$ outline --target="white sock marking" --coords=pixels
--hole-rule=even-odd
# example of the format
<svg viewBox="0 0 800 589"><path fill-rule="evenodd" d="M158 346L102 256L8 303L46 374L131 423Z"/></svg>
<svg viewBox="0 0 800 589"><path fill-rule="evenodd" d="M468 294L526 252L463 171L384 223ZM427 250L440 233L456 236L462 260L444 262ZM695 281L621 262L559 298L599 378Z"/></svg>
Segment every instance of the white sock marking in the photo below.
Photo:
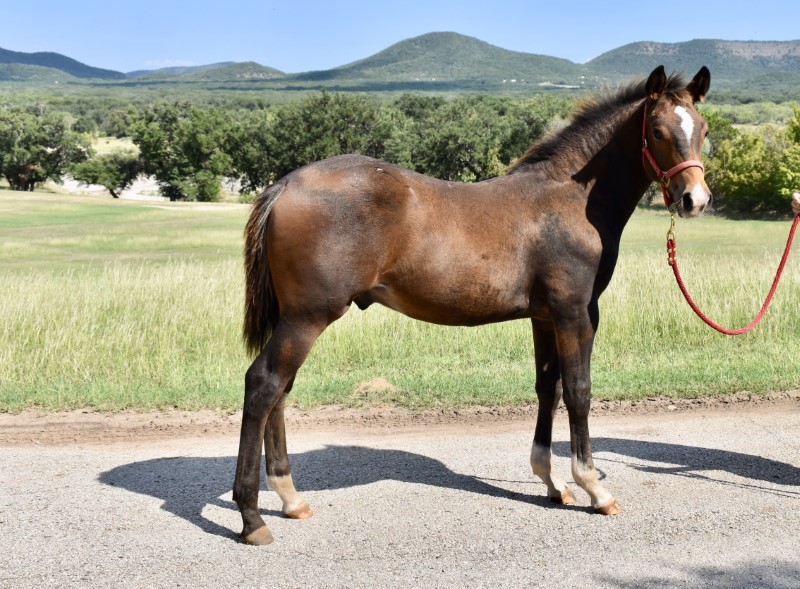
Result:
<svg viewBox="0 0 800 589"><path fill-rule="evenodd" d="M568 487L554 469L551 460L551 451L550 447L540 446L534 442L532 448L530 462L533 473L541 479L545 483L548 488L548 496L553 497L560 497L563 491L568 491Z"/></svg>
<svg viewBox="0 0 800 589"><path fill-rule="evenodd" d="M291 511L304 503L303 499L297 492L294 486L291 474L283 476L267 476L267 487L276 492L282 500L284 513Z"/></svg>

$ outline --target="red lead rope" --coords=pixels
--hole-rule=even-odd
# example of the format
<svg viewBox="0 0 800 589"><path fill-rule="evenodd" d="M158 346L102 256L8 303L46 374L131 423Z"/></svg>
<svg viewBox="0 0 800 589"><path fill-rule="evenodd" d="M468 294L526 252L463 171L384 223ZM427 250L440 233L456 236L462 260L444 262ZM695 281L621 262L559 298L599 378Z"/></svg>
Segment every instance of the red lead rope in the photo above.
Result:
<svg viewBox="0 0 800 589"><path fill-rule="evenodd" d="M746 327L730 330L722 327L710 320L697 306L692 299L680 275L676 257L676 244L673 231L674 225L674 216L672 220L672 226L668 232L667 239L668 262L672 269L679 287L690 307L705 323L717 331L726 335L739 335L750 331L758 324L765 314L775 293L790 252L796 228L800 222L800 213L795 218L790 231L786 246L771 288L760 310L754 319Z"/></svg>

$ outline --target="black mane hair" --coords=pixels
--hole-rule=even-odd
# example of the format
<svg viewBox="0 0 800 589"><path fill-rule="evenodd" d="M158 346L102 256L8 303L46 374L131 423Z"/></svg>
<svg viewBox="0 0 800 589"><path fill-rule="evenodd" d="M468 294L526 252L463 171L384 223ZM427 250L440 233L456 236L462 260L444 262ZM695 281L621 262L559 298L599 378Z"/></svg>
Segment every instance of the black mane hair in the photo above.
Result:
<svg viewBox="0 0 800 589"><path fill-rule="evenodd" d="M589 97L579 105L569 124L564 128L534 144L517 160L509 166L508 175L528 169L536 164L550 162L559 155L569 151L582 153L588 159L609 140L617 119L629 112L630 107L641 104L645 97L647 80L643 79L624 86L611 94ZM668 79L663 93L678 98L681 93L685 92L686 82L681 74L672 74Z"/></svg>

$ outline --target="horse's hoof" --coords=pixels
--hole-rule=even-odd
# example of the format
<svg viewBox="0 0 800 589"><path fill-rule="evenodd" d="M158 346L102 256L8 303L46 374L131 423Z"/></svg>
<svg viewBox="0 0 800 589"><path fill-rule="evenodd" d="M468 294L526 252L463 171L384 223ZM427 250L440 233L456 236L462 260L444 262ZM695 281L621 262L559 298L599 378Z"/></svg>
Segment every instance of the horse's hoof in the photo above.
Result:
<svg viewBox="0 0 800 589"><path fill-rule="evenodd" d="M268 527L264 526L246 535L242 535L242 538L245 543L249 545L257 545L257 546L269 544L273 542L273 537Z"/></svg>
<svg viewBox="0 0 800 589"><path fill-rule="evenodd" d="M309 518L313 515L313 511L310 506L307 502L303 501L300 505L288 511L284 512L285 516L292 519L305 519Z"/></svg>
<svg viewBox="0 0 800 589"><path fill-rule="evenodd" d="M611 502L604 506L594 508L595 512L604 515L616 515L620 513L621 509L615 500L612 499Z"/></svg>
<svg viewBox="0 0 800 589"><path fill-rule="evenodd" d="M575 503L576 499L570 489L566 488L559 495L551 496L550 498L551 502L552 502L564 505L569 505Z"/></svg>

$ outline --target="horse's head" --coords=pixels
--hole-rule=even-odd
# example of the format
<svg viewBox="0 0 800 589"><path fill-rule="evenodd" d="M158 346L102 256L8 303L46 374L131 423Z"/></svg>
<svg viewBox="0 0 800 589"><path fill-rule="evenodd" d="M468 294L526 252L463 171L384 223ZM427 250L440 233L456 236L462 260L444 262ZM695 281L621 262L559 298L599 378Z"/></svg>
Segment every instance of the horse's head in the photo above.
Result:
<svg viewBox="0 0 800 589"><path fill-rule="evenodd" d="M693 217L700 215L710 202L711 194L705 182L701 153L708 127L706 122L695 108L695 103L703 100L710 84L710 72L704 65L689 84L676 86L669 84L663 66L659 66L650 75L646 83L645 113L643 124L643 160L647 174L652 179L661 183L668 206L675 206L681 216Z"/></svg>

